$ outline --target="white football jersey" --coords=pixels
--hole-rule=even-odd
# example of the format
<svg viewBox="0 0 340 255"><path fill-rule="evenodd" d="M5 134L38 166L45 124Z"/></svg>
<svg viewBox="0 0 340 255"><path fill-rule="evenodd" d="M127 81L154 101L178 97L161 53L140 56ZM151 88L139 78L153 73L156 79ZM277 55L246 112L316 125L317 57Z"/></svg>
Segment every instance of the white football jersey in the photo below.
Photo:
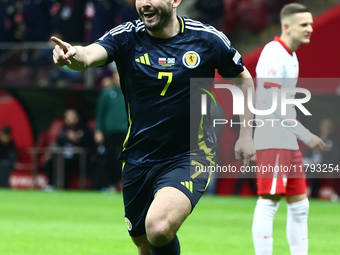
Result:
<svg viewBox="0 0 340 255"><path fill-rule="evenodd" d="M295 52L291 52L289 49L279 37L275 37L275 39L266 45L262 51L256 67L257 78L256 101L256 110L267 110L271 108L273 103L273 95L277 89L277 108L272 114L266 115L256 115L256 122L257 126L254 133L254 141L255 149L258 150L274 148L295 150L299 148L297 138L306 143L312 138L312 133L296 120L296 111L294 105L287 105L286 115L281 115L281 88L295 88L297 82L299 71L299 64ZM287 93L286 98L295 98L295 93Z"/></svg>

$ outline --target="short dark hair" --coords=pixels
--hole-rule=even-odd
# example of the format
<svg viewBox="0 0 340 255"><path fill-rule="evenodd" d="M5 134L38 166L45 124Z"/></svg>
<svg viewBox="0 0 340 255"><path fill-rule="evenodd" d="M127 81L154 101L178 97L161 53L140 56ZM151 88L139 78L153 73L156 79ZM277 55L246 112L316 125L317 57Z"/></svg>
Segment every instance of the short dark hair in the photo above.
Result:
<svg viewBox="0 0 340 255"><path fill-rule="evenodd" d="M304 5L297 3L292 3L284 6L281 10L280 15L281 21L285 18L297 13L299 13L310 12L309 8Z"/></svg>
<svg viewBox="0 0 340 255"><path fill-rule="evenodd" d="M10 135L11 134L11 130L10 126L5 125L5 127L4 125L1 129L1 132L6 135Z"/></svg>

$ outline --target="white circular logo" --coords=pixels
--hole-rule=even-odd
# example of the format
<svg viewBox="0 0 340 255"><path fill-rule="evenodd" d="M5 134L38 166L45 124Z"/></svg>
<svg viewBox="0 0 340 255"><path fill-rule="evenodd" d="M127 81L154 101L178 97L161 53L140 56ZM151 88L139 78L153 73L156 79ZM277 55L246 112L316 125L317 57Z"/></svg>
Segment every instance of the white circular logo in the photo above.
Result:
<svg viewBox="0 0 340 255"><path fill-rule="evenodd" d="M194 51L187 51L183 56L182 60L184 65L188 68L193 69L197 67L200 63L200 57L198 53Z"/></svg>
<svg viewBox="0 0 340 255"><path fill-rule="evenodd" d="M131 231L132 227L132 223L130 221L126 216L125 219L126 225L128 230Z"/></svg>

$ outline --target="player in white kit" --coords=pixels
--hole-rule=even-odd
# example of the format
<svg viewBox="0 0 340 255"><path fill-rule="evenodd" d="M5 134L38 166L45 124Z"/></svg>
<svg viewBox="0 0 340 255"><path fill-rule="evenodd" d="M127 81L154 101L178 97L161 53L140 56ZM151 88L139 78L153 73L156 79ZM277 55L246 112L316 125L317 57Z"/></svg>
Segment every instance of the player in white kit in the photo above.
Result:
<svg viewBox="0 0 340 255"><path fill-rule="evenodd" d="M265 175L257 176L259 198L255 209L252 230L254 246L256 255L271 255L273 250L273 221L280 202L281 196L285 196L288 202L287 215L287 237L292 255L308 255L308 229L307 222L309 207L309 202L306 195L305 171L299 171L303 169L303 162L297 139L301 140L310 148L321 151L325 146L324 142L318 137L312 133L296 120L296 113L294 105L287 105L286 115L281 115L280 99L275 113L267 115L256 115L258 127L255 128L254 139L258 166L286 167L298 170L293 174L280 171L271 171ZM295 52L301 44L309 44L312 31L313 18L307 7L301 4L293 3L284 6L281 11L281 22L282 32L280 37L276 37L264 47L257 64L256 71L258 77L256 110L266 110L271 108L273 91L277 90L279 99L283 88L295 88L299 71L299 64ZM284 119L294 119L294 123L281 124ZM295 98L295 93L288 92L286 98Z"/></svg>

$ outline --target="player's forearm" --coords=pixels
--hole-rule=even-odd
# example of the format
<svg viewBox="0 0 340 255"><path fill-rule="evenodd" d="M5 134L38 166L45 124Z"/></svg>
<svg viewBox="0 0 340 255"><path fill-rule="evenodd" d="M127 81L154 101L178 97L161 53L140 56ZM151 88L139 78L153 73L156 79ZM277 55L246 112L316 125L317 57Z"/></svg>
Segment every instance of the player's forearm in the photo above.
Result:
<svg viewBox="0 0 340 255"><path fill-rule="evenodd" d="M72 63L67 66L71 69L77 71L83 71L89 68L100 66L105 64L107 60L107 55L105 49L101 46L97 44L92 44L85 47L81 46L73 46L76 50L76 54L72 57L71 62Z"/></svg>
<svg viewBox="0 0 340 255"><path fill-rule="evenodd" d="M287 111L291 111L286 115L282 115L282 111L280 102L279 102L276 109L273 113L274 117L275 115L276 122L281 122L287 120L291 120L288 125L284 127L290 132L294 134L297 138L305 143L305 144L309 142L313 135L310 131L299 122L296 118L296 114L294 109ZM265 91L266 93L270 93L265 96L265 98L271 98L271 96L273 92L272 89L274 88L270 88ZM273 103L274 102L271 101L267 102L267 109L269 109ZM291 123L294 121L296 123ZM281 93L280 91L279 94Z"/></svg>
<svg viewBox="0 0 340 255"><path fill-rule="evenodd" d="M87 53L85 47L79 46L74 46L74 47L77 51L77 53L69 60L71 60L71 64L66 65L71 69L77 71L83 71L90 67L89 66L87 58Z"/></svg>
<svg viewBox="0 0 340 255"><path fill-rule="evenodd" d="M243 75L239 76L235 85L236 85L240 88L243 93L244 97L244 115L239 115L240 121L241 123L245 123L240 125L240 135L248 135L252 137L252 128L249 124L248 126L248 121L254 119L254 115L250 110L248 106L248 97L252 97L252 99L253 105L255 101L255 94L254 83L252 78L250 74L246 69L242 74ZM251 94L248 93L249 88L251 90Z"/></svg>
<svg viewBox="0 0 340 255"><path fill-rule="evenodd" d="M253 130L251 126L249 124L248 126L248 121L254 119L254 114L249 110L248 105L248 97L251 96L252 98L252 102L256 101L255 100L255 95L254 84L251 78L247 79L246 78L240 87L245 97L244 103L244 107L245 111L244 110L244 115L240 115L240 121L241 123L245 123L245 125L241 125L240 134L246 134L251 136L252 138L252 132ZM250 89L251 87L252 94L250 95L249 96L247 92L249 87Z"/></svg>

